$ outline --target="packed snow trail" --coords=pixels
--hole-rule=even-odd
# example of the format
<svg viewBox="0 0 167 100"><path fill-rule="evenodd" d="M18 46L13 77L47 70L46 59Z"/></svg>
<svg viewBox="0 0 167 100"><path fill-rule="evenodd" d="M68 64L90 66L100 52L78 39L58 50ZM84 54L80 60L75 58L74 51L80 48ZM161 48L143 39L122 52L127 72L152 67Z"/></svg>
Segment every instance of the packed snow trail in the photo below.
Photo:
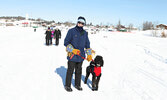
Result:
<svg viewBox="0 0 167 100"><path fill-rule="evenodd" d="M102 76L99 83L99 91L93 92L91 89L91 74L89 78L88 84L84 85L84 80L86 72L86 68L90 62L84 61L83 65L81 86L83 87L83 91L79 91L74 88L74 74L72 81L72 87L73 91L72 93L66 92L64 88L67 66L67 61L66 56L67 56L64 45L63 45L67 30L62 30L62 38L60 39L59 46L55 46L54 39L52 46L45 46L45 37L44 32L46 31L42 28L37 28L37 32L33 32L33 28L13 27L8 27L4 28L0 27L0 98L4 100L62 100L66 99L73 100L77 100L79 99L84 100L88 98L91 99L102 100L100 99L109 100L165 100L166 96L165 94L167 91L167 65L166 61L167 57L167 46L166 48L167 39L150 37L140 34L140 32L133 34L122 33L112 32L100 32L96 34L89 34L91 44L91 48L96 51L96 55L102 55L104 59L104 66L102 69Z"/></svg>

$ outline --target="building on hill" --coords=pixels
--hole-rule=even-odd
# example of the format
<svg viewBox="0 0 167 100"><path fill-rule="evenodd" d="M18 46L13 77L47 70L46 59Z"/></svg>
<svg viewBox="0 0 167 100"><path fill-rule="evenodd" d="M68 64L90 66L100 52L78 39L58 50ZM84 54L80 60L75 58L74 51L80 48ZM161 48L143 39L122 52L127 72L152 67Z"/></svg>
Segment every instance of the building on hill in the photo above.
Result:
<svg viewBox="0 0 167 100"><path fill-rule="evenodd" d="M163 24L160 24L155 27L162 29L167 29L167 25Z"/></svg>

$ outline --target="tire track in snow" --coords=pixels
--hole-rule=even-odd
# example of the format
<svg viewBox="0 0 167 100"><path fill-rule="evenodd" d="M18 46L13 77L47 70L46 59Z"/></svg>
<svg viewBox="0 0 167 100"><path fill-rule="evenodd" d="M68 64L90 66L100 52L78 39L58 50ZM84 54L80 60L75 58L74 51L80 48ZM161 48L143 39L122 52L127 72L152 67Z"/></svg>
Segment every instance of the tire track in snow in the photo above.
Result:
<svg viewBox="0 0 167 100"><path fill-rule="evenodd" d="M135 73L133 74L137 74L136 73L134 70L135 69L131 69L131 70L128 70L123 72L121 75L122 76L122 80L120 80L119 85L120 83L120 87L127 89L127 88L131 90L133 93L138 95L141 99L142 100L154 100L149 94L147 90L143 87L142 86L138 81L134 80L132 80L131 76L135 76L132 74L129 75L128 77L128 75L129 71L131 72L129 73L131 73L135 72Z"/></svg>
<svg viewBox="0 0 167 100"><path fill-rule="evenodd" d="M138 68L137 71L141 73L141 74L154 81L157 83L158 83L166 88L167 88L167 82L166 82L158 77L157 77L150 73L140 68Z"/></svg>
<svg viewBox="0 0 167 100"><path fill-rule="evenodd" d="M156 65L151 62L147 60L145 60L144 63L145 66L146 64L147 68L151 68L152 69L155 71L159 71L161 73L167 74L167 68L165 66L157 65Z"/></svg>
<svg viewBox="0 0 167 100"><path fill-rule="evenodd" d="M135 45L142 48L145 52L145 55L146 53L149 57L150 56L155 59L166 64L167 64L167 58L163 58L165 57L159 55L159 54L153 52L148 48L144 46L140 45Z"/></svg>
<svg viewBox="0 0 167 100"><path fill-rule="evenodd" d="M124 82L124 85L128 86L133 92L140 96L142 100L155 100L150 96L149 95L146 91L143 90L143 89L140 85L139 83L133 81L127 80L122 81Z"/></svg>

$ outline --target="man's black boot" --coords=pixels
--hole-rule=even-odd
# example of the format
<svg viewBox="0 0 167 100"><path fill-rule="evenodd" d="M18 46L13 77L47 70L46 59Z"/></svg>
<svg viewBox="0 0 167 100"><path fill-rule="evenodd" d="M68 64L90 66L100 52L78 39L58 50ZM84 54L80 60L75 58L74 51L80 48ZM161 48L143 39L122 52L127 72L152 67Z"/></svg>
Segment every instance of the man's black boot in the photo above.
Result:
<svg viewBox="0 0 167 100"><path fill-rule="evenodd" d="M83 90L81 86L75 86L75 88L81 91Z"/></svg>
<svg viewBox="0 0 167 100"><path fill-rule="evenodd" d="M72 92L73 91L71 87L65 86L65 90L69 92Z"/></svg>

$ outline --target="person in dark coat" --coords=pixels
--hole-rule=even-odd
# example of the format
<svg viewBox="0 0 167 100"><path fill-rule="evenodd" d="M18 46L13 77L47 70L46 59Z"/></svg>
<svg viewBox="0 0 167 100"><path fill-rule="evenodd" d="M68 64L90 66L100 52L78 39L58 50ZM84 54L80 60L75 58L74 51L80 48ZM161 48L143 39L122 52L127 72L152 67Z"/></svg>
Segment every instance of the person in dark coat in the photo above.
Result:
<svg viewBox="0 0 167 100"><path fill-rule="evenodd" d="M34 32L36 32L36 28L34 28Z"/></svg>
<svg viewBox="0 0 167 100"><path fill-rule="evenodd" d="M61 32L57 27L56 30L54 32L54 38L56 39L55 43L57 44L55 45L59 45L59 40L61 37Z"/></svg>
<svg viewBox="0 0 167 100"><path fill-rule="evenodd" d="M48 29L45 33L46 35L45 40L46 38L46 45L48 45L52 44L52 38L51 36L52 34L49 26Z"/></svg>
<svg viewBox="0 0 167 100"><path fill-rule="evenodd" d="M69 30L66 36L64 42L65 47L66 45L66 50L68 54L67 53L68 57L67 55L68 63L67 62L68 66L68 67L66 75L65 88L66 91L71 92L72 90L71 85L71 81L74 70L75 68L75 88L81 91L82 90L81 83L82 68L82 64L84 60L82 57L85 57L85 53L84 49L89 49L90 51L90 43L87 32L83 29L83 27L86 23L86 21L84 17L78 17L77 25L74 28L70 29ZM90 61L92 60L92 56L90 53L87 57L87 60Z"/></svg>

